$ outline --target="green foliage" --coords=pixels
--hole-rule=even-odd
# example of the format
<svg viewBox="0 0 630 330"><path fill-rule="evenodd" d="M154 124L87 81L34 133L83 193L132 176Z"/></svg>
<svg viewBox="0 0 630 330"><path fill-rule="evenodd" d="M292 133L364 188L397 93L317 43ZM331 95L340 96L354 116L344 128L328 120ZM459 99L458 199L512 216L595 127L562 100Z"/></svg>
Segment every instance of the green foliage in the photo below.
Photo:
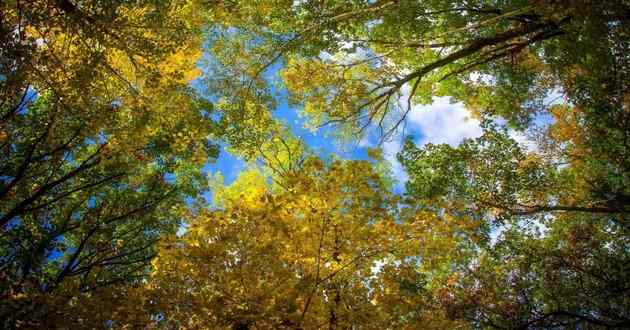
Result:
<svg viewBox="0 0 630 330"><path fill-rule="evenodd" d="M484 329L629 328L630 321L627 279L630 274L630 184L629 7L626 1L425 0L93 1L8 1L0 5L0 325L5 328L134 328L317 329L321 328L436 329ZM381 142L397 133L409 113L439 95L461 102L482 122L483 135L456 145L415 143L408 137L398 158L409 177L404 194L394 195L391 167L379 148L367 150L369 160L320 159L272 113L284 101L299 109L313 131L326 124L337 125L334 135L357 140L367 132L380 134ZM225 186L220 173L209 179L202 175L202 166L218 157L218 142L249 163L234 183ZM209 206L200 194L209 189L214 197ZM516 142L515 134L530 138L528 146ZM203 98L190 84L204 88Z"/></svg>
<svg viewBox="0 0 630 330"><path fill-rule="evenodd" d="M3 327L46 327L50 315L63 317L62 307L94 292L111 286L139 283L155 253L154 245L160 236L177 231L187 195L195 196L206 185L200 169L207 159L217 157L217 149L210 140L219 132L207 116L214 110L187 85L197 74L195 63L201 38L201 22L195 11L196 2L108 1L76 2L64 1L3 2L1 21L3 34L0 91L0 228L0 313ZM173 174L175 181L166 180Z"/></svg>
<svg viewBox="0 0 630 330"><path fill-rule="evenodd" d="M216 7L212 12L218 30L230 32L216 34L211 39L209 53L227 65L219 72L230 72L231 82L265 97L272 97L262 76L277 64L285 64L280 75L289 92L289 99L313 120L311 125L338 124L348 130L347 136L361 135L368 126L376 127L385 136L391 135L416 104L429 104L434 96L448 96L465 103L469 110L480 116L491 115L505 117L513 127L525 128L534 116L547 108L546 99L553 90L562 89L570 94L576 73L583 78L587 71L598 75L607 71L623 52L626 29L623 13L628 7L619 0L604 4L582 1L566 4L559 2L547 4L524 1L361 1L349 0L321 2L261 1L256 2L238 1Z"/></svg>

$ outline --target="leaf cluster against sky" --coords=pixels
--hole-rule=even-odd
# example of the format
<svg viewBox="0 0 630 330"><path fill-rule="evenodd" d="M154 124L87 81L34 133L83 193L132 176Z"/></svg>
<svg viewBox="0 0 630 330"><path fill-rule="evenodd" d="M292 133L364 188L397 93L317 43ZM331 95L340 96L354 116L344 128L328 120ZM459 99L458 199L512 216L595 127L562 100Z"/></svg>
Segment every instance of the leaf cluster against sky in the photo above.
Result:
<svg viewBox="0 0 630 330"><path fill-rule="evenodd" d="M479 0L258 0L254 1L150 0L100 1L78 0L11 0L0 3L0 323L3 328L239 329L621 329L630 328L630 94L630 7L626 0L595 1Z"/></svg>

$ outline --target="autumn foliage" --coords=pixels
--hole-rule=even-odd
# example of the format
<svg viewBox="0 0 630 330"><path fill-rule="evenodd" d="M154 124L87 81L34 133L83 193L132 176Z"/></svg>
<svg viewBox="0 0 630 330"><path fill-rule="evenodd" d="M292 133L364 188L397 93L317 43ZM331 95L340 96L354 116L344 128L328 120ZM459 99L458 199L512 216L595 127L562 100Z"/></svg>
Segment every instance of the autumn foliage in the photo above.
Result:
<svg viewBox="0 0 630 330"><path fill-rule="evenodd" d="M630 329L630 37L630 7L626 1L354 0L164 1L10 0L0 3L0 327L11 329ZM438 97L447 97L465 107L480 126L481 135L454 145L423 140L423 132L405 129L410 116ZM280 113L289 107L313 134L327 130L326 143L340 148L376 140L359 160L313 148ZM225 182L221 173L208 174L206 167L220 156L219 150L239 158L247 165L232 182ZM404 140L395 160L382 146L394 139Z"/></svg>

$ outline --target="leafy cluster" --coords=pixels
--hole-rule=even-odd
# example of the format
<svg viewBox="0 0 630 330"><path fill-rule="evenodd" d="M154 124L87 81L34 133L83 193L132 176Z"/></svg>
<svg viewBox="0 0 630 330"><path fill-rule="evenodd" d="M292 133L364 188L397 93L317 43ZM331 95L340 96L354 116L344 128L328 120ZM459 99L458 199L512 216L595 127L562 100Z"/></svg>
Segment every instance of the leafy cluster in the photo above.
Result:
<svg viewBox="0 0 630 330"><path fill-rule="evenodd" d="M145 0L10 0L0 3L0 328L218 329L630 329L630 21L628 1L426 0L259 0L255 1ZM454 145L429 143L407 136L397 158L408 176L403 193L393 193L390 167L379 146L369 149L367 160L345 160L336 156L320 157L273 113L285 103L300 111L313 131L331 124L337 137L356 142L376 134L382 143L404 131L407 116L438 96L461 102L481 124L482 135ZM233 183L224 184L220 173L208 178L202 168L219 157L219 147L249 162Z"/></svg>

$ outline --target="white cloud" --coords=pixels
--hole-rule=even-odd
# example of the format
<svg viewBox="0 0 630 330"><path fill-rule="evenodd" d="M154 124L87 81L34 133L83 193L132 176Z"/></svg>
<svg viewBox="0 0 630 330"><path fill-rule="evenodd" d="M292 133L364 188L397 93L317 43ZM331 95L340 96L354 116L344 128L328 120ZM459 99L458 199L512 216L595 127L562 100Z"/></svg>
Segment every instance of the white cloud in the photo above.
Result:
<svg viewBox="0 0 630 330"><path fill-rule="evenodd" d="M532 140L524 133L523 132L510 129L508 132L509 136L514 140L525 150L530 152L534 152L538 151L538 147L536 142Z"/></svg>
<svg viewBox="0 0 630 330"><path fill-rule="evenodd" d="M441 97L439 98L434 98L434 102L430 105L424 106L415 106L408 116L408 128L411 128L410 134L417 136L417 142L423 145L429 143L437 144L442 143L447 143L452 146L456 146L466 138L474 138L480 136L482 132L479 121L470 117L470 114L464 107L462 103L451 104L448 97Z"/></svg>
<svg viewBox="0 0 630 330"><path fill-rule="evenodd" d="M461 103L450 104L449 98L443 97L435 98L433 104L422 106L415 106L407 117L407 124L404 134L416 137L416 142L422 145L429 143L438 144L443 143L447 143L452 146L456 146L466 138L474 138L480 136L482 132L479 121L470 117L469 113ZM408 180L408 176L404 169L396 158L396 154L401 150L403 138L403 134L402 130L398 130L391 140L383 143L383 150L385 159L390 162L393 174L399 185L397 188L402 189L404 183Z"/></svg>

